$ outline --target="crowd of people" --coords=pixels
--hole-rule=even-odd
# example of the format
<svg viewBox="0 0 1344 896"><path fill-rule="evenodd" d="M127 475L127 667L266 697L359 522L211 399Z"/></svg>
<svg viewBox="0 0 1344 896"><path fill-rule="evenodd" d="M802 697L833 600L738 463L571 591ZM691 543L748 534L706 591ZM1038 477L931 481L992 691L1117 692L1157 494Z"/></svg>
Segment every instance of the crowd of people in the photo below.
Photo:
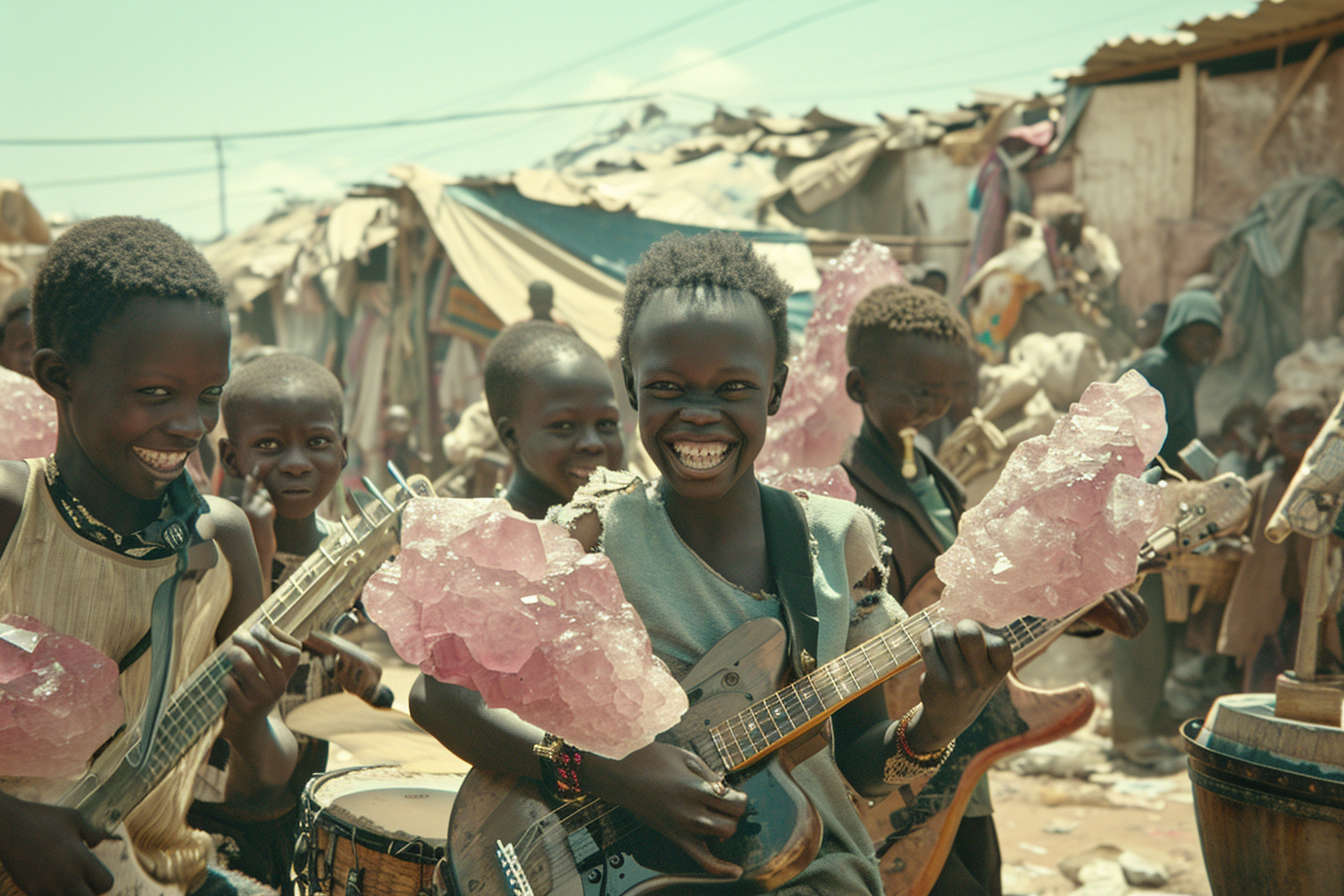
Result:
<svg viewBox="0 0 1344 896"><path fill-rule="evenodd" d="M376 663L334 634L301 647L271 629L239 626L314 552L334 526L319 513L347 461L340 382L316 361L274 352L238 365L231 356L224 287L197 250L165 225L131 217L78 223L51 246L29 292L15 293L3 310L0 363L32 377L55 402L59 430L51 457L0 461L0 620L23 615L89 643L121 666L121 694L132 721L222 644L232 644L224 714L123 821L141 870L189 894L293 892L294 843L303 786L328 763L326 743L290 733L283 719L297 705L343 689L377 702ZM500 495L523 517L563 519L588 550L607 554L659 657L678 678L742 623L772 617L789 630L793 674L802 675L938 599L934 560L953 543L966 500L958 481L910 435L933 427L959 399L977 363L977 336L944 292L948 277L930 265L919 282L878 286L859 302L848 321L845 396L862 408L863 424L842 458L856 501L775 490L758 480L754 464L790 376L786 282L735 233L661 239L628 274L619 342L620 384L597 353L551 313L552 297L538 285L529 296L535 319L505 329L484 358L486 428L508 461ZM834 715L828 740L791 772L822 823L817 855L773 892L800 894L884 893L878 857L892 841L873 841L853 807L936 772L1014 666L1002 634L964 619L936 622L918 644L924 668L917 704L895 719L880 688L858 697ZM558 801L589 795L623 807L715 878L733 879L744 867L715 846L755 819L744 787L686 749L658 741L619 760L583 753L461 688L421 675L409 698L414 720L472 767L534 780ZM1330 410L1325 395L1283 393L1263 408L1273 463L1258 452L1250 542L1225 604L1213 605L1211 653L1226 654L1219 685L1265 689L1292 660L1307 551L1295 537L1272 547L1257 535ZM1136 590L1109 593L1078 631L1113 630L1113 731L1118 754L1141 767L1160 768L1175 756L1173 714L1163 695L1179 639L1198 627L1168 614L1159 573ZM27 896L98 894L114 886L106 837L76 810L52 805L53 781L7 775L0 765L0 869ZM1200 372L1218 351L1223 318L1214 292L1190 288L1139 320L1152 345L1129 364L1163 394L1168 413L1167 466L1195 436L1194 395ZM988 786L979 782L933 894L1000 894L1000 858ZM1072 207L1061 209L1074 285L1074 305L1093 318L1114 306L1096 295L1115 283L1102 244ZM788 564L809 557L827 581L850 583L830 612L807 607ZM639 438L658 475L648 481L627 471L618 387L637 413ZM203 494L217 468L242 486L234 502ZM201 470L198 449L221 421L224 434ZM156 621L163 600L177 605L177 624Z"/></svg>

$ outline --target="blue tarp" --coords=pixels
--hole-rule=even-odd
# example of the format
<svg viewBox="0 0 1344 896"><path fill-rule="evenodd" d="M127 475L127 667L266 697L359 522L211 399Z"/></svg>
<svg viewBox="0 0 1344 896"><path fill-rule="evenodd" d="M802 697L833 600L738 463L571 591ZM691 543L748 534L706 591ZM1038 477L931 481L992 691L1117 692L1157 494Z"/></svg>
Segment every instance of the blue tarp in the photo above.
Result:
<svg viewBox="0 0 1344 896"><path fill-rule="evenodd" d="M484 190L449 185L446 192L455 201L494 220L523 226L616 279L624 281L626 272L654 242L671 232L678 231L688 236L708 232L713 229L643 218L630 213L614 213L595 208L565 206L537 201L524 196L510 185ZM789 298L789 327L800 334L812 310L812 293L797 293ZM807 243L804 235L793 231L740 231L745 238L754 242Z"/></svg>

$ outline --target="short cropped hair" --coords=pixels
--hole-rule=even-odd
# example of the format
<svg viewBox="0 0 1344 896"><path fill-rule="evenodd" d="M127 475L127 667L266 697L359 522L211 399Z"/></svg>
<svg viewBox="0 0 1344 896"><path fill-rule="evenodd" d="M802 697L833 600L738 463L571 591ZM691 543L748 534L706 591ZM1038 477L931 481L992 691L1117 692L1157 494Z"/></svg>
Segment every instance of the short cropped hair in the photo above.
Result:
<svg viewBox="0 0 1344 896"><path fill-rule="evenodd" d="M652 245L628 272L619 342L622 360L628 360L631 333L642 307L651 295L670 288L684 294L693 294L699 286L722 291L739 291L749 293L759 301L771 324L776 347L776 367L782 367L788 358L787 299L793 290L779 275L772 264L757 255L749 242L736 232L712 231L688 238L677 232L670 233Z"/></svg>
<svg viewBox="0 0 1344 896"><path fill-rule="evenodd" d="M338 430L343 432L343 394L340 382L327 368L308 358L294 354L281 352L261 356L234 369L223 390L221 401L221 413L229 436L233 437L245 420L248 409L255 401L263 400L292 389L317 398L327 404L332 410Z"/></svg>
<svg viewBox="0 0 1344 896"><path fill-rule="evenodd" d="M945 298L928 288L904 283L894 283L875 287L857 304L849 319L846 337L846 358L851 365L858 365L858 358L868 346L892 335L910 335L971 347L971 336L968 324Z"/></svg>
<svg viewBox="0 0 1344 896"><path fill-rule="evenodd" d="M51 245L33 283L32 303L35 341L38 348L53 348L69 361L87 362L94 338L108 323L123 314L130 300L143 297L173 300L193 300L223 307L227 293L216 272L192 244L161 222L136 217L114 216L77 223Z"/></svg>
<svg viewBox="0 0 1344 896"><path fill-rule="evenodd" d="M550 321L528 320L507 327L494 340L485 354L483 375L485 396L492 420L514 415L522 392L536 370L552 362L565 352L591 357L600 364L604 363L598 353L570 328Z"/></svg>

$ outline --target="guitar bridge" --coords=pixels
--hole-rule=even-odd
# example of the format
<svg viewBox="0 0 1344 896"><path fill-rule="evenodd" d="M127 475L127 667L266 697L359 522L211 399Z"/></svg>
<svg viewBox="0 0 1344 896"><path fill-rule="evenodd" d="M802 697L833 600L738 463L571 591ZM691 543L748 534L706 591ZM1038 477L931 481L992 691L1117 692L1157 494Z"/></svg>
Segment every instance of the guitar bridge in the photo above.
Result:
<svg viewBox="0 0 1344 896"><path fill-rule="evenodd" d="M534 892L518 859L512 843L506 843L496 840L496 855L498 859L510 892L516 896L534 896Z"/></svg>

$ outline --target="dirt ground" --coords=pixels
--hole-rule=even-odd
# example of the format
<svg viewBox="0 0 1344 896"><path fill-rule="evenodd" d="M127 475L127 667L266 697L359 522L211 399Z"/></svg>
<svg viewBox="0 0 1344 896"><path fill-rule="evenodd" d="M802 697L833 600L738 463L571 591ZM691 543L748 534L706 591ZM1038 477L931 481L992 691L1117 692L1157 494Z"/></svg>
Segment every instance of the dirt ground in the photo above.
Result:
<svg viewBox="0 0 1344 896"><path fill-rule="evenodd" d="M1160 887L1131 890L1134 895L1146 893L1212 896L1202 859L1189 779L1184 772L1158 777L1134 776L1106 760L1109 741L1103 734L1107 719L1105 682L1109 675L1109 651L1104 639L1062 639L1021 674L1025 683L1039 687L1058 687L1084 679L1094 684L1100 707L1087 727L1072 736L1005 761L989 773L1004 866L1004 896L1055 896L1061 894L1124 891L1083 889L1060 872L1060 862L1104 845L1131 852L1165 868L1170 880ZM364 644L385 660L384 681L397 695L396 708L403 710L416 671L393 656L384 644ZM329 768L363 764L348 752L334 746Z"/></svg>

